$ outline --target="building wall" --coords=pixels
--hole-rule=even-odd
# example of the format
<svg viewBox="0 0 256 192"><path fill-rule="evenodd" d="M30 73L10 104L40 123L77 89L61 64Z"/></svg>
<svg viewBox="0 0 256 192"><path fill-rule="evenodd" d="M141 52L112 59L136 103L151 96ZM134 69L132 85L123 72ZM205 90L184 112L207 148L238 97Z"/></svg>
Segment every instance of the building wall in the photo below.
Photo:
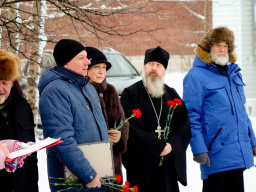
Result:
<svg viewBox="0 0 256 192"><path fill-rule="evenodd" d="M245 88L245 90L247 97L256 97L256 91L254 82L256 81L256 63L254 57L254 2L251 0L213 0L213 27L218 27L216 26L224 25L230 28L234 32L235 36L235 43L236 47L235 52L237 56L237 62L242 69L242 73L243 75L244 81L247 85Z"/></svg>
<svg viewBox="0 0 256 192"><path fill-rule="evenodd" d="M256 62L254 52L255 52L254 31L254 0L213 0L212 6L213 18L213 27L224 25L230 28L234 32L235 36L235 43L236 47L235 52L238 58L237 63L242 69L241 74L242 72L244 83L246 84L245 88L245 92L247 99L247 104L246 104L248 115L255 115L256 107L256 89L255 85L256 79Z"/></svg>

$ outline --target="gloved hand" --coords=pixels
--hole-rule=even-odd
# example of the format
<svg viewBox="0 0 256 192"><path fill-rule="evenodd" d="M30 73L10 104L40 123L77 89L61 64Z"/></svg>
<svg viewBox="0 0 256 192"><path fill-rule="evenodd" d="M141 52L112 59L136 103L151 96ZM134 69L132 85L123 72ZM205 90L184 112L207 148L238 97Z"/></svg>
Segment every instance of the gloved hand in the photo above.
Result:
<svg viewBox="0 0 256 192"><path fill-rule="evenodd" d="M116 130L112 129L108 130L108 136L109 134L108 139L114 143L118 143L120 141L121 137L121 131Z"/></svg>
<svg viewBox="0 0 256 192"><path fill-rule="evenodd" d="M256 156L256 146L252 146L253 155Z"/></svg>
<svg viewBox="0 0 256 192"><path fill-rule="evenodd" d="M17 158L10 162L5 162L6 167L5 168L6 171L9 172L15 172L17 168L21 168L24 164L24 159L31 154L28 154ZM18 150L27 148L31 145L32 145L36 144L33 142L23 143L25 142L16 141L13 146L13 151L17 151Z"/></svg>
<svg viewBox="0 0 256 192"><path fill-rule="evenodd" d="M195 161L198 163L203 164L207 164L209 168L210 166L211 168L211 165L209 157L207 153L203 153L201 154L195 155L193 159Z"/></svg>

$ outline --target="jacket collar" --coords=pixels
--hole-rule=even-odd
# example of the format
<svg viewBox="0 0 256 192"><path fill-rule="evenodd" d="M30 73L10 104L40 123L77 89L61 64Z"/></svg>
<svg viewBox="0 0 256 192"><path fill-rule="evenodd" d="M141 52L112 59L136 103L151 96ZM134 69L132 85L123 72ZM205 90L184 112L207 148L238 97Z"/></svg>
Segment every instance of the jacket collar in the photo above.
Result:
<svg viewBox="0 0 256 192"><path fill-rule="evenodd" d="M211 70L217 73L220 73L220 71L214 63L207 63L200 59L199 56L196 56L195 60L193 64L193 67L197 67L206 68L207 70ZM230 75L238 72L242 70L241 69L237 64L233 63L227 65L227 74Z"/></svg>
<svg viewBox="0 0 256 192"><path fill-rule="evenodd" d="M86 85L89 81L89 76L85 76L85 77L74 72L66 68L59 66L55 66L54 68L56 71L57 72L64 78L71 82L75 82L79 85L82 86Z"/></svg>

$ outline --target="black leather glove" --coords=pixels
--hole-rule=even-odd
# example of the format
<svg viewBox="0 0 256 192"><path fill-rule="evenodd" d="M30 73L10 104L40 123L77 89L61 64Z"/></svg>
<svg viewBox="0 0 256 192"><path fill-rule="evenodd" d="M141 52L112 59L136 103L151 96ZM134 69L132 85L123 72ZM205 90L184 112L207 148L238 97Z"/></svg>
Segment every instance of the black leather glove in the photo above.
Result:
<svg viewBox="0 0 256 192"><path fill-rule="evenodd" d="M256 151L256 146L252 146L253 155L256 156L256 153L255 155Z"/></svg>
<svg viewBox="0 0 256 192"><path fill-rule="evenodd" d="M211 168L211 165L209 157L207 153L203 153L201 154L195 155L193 159L195 161L198 163L203 164L207 164L209 168L210 166Z"/></svg>

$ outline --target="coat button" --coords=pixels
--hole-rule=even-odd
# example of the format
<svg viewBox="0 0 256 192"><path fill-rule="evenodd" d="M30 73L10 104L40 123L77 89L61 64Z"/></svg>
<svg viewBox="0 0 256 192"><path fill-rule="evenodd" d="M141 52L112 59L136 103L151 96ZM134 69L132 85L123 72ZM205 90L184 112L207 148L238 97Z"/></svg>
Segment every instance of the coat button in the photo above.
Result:
<svg viewBox="0 0 256 192"><path fill-rule="evenodd" d="M221 145L224 146L224 142L222 142Z"/></svg>

